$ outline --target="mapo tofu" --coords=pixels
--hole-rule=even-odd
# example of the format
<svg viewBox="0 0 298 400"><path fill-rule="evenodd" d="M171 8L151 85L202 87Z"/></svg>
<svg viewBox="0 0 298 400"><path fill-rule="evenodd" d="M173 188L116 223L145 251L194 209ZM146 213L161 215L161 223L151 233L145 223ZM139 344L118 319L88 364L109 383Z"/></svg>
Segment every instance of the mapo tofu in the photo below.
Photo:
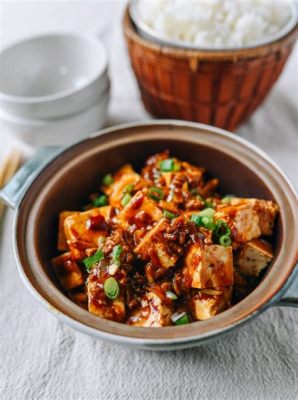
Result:
<svg viewBox="0 0 298 400"><path fill-rule="evenodd" d="M231 307L250 293L261 279L273 257L273 249L271 241L275 220L279 210L277 204L269 200L220 195L218 190L219 180L215 177L206 180L205 169L170 156L168 151L150 156L141 171L135 171L132 165L125 165L117 171L105 175L98 185L98 192L91 194L83 209L62 211L59 216L57 248L60 253L52 260L53 271L61 288L70 299L93 314L99 317L135 326L148 327L160 327L183 324L208 319Z"/></svg>

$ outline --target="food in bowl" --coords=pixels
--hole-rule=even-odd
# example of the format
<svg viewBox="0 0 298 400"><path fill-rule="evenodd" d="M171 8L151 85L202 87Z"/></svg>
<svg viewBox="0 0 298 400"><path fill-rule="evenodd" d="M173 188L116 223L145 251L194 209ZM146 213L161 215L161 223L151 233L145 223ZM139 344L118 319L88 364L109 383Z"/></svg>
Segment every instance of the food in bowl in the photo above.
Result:
<svg viewBox="0 0 298 400"><path fill-rule="evenodd" d="M178 0L141 0L133 2L135 7L131 7L131 14L136 23L145 28L144 32L153 36L157 39L173 41L177 44L188 44L201 49L213 49L238 48L258 45L264 42L270 41L283 34L285 30L290 30L296 23L293 13L293 5L291 1L281 0L266 1L262 0L246 0L242 1L234 0L194 0L190 1Z"/></svg>
<svg viewBox="0 0 298 400"><path fill-rule="evenodd" d="M52 259L52 267L61 287L74 302L100 317L136 326L157 327L185 324L194 321L208 319L237 303L251 292L259 282L273 256L270 240L278 207L274 202L252 198L237 198L230 195L222 197L217 192L218 178L206 179L205 169L170 156L168 151L150 156L139 174L129 164L125 165L113 174L106 174L102 180L101 193L92 194L89 202L83 211L62 211L59 218L58 250L64 252Z"/></svg>

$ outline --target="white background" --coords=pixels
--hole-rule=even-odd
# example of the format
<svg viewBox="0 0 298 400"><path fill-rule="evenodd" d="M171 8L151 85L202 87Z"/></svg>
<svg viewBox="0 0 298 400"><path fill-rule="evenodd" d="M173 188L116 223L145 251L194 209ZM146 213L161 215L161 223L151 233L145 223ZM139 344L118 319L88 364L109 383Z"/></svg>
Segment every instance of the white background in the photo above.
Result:
<svg viewBox="0 0 298 400"><path fill-rule="evenodd" d="M170 353L154 353L120 347L91 339L64 326L38 306L24 287L17 275L12 248L12 229L13 211L8 211L1 226L0 251L0 399L193 399L298 399L298 309L272 309L264 313L261 317L227 337L195 349ZM75 30L99 33L104 39L110 52L110 73L112 81L112 99L109 111L108 125L151 118L143 109L122 38L121 19L125 1L7 1L0 4L0 46L5 46L21 38L34 34L56 30ZM297 46L282 76L266 101L246 125L239 129L238 134L260 146L278 163L298 188L298 50ZM28 150L25 146L17 142L0 126L0 157L16 144Z"/></svg>

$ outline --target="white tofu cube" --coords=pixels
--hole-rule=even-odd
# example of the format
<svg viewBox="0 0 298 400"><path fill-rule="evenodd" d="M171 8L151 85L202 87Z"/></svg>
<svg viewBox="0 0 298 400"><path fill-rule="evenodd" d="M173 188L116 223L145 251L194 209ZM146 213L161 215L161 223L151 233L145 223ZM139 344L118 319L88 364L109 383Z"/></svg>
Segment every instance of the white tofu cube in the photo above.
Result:
<svg viewBox="0 0 298 400"><path fill-rule="evenodd" d="M125 207L119 214L116 220L123 229L128 229L130 226L135 225L139 228L143 227L144 228L148 226L161 219L163 215L156 202L147 196L145 192L139 191L134 195L130 201Z"/></svg>
<svg viewBox="0 0 298 400"><path fill-rule="evenodd" d="M239 269L241 273L245 276L258 276L263 269L267 267L268 263L272 260L273 256L272 248L270 244L262 240L256 239L246 243L241 247L237 256L235 259L235 264Z"/></svg>
<svg viewBox="0 0 298 400"><path fill-rule="evenodd" d="M170 224L166 218L162 218L144 237L133 251L143 260L150 260L152 264L157 267L161 267L167 269L174 266L178 259L178 255L170 252L168 246L167 248L166 240L162 235Z"/></svg>
<svg viewBox="0 0 298 400"><path fill-rule="evenodd" d="M230 205L225 207L221 207L215 214L215 221L221 220L225 221L229 226L231 228L233 240L239 243L243 243L258 237L261 235L261 231L259 221L259 217L257 213L254 209L252 204L246 203L248 204L241 204L233 206Z"/></svg>
<svg viewBox="0 0 298 400"><path fill-rule="evenodd" d="M160 327L167 326L171 325L171 319L172 311L162 300L158 295L152 292L148 292L144 297L141 303L141 307L134 311L128 320L128 324L136 326L149 327Z"/></svg>
<svg viewBox="0 0 298 400"><path fill-rule="evenodd" d="M140 175L135 172L131 166L131 165L127 164L122 167L114 176L114 181L111 185L107 186L108 187L103 186L103 190L109 197L109 202L111 206L118 208L122 207L121 201L126 192L125 191L129 184L134 186L139 183L141 178Z"/></svg>
<svg viewBox="0 0 298 400"><path fill-rule="evenodd" d="M200 289L221 287L233 285L233 255L231 246L225 247L218 245L206 245L203 247L199 244L192 244L186 255L183 271L183 278L185 287L191 288L189 287Z"/></svg>
<svg viewBox="0 0 298 400"><path fill-rule="evenodd" d="M112 207L108 206L106 207L96 208L83 212L75 212L73 213L65 219L64 224L65 235L69 248L74 259L79 260L86 257L86 250L92 248L97 249L101 245L103 238L108 237L108 229L105 218Z"/></svg>
<svg viewBox="0 0 298 400"><path fill-rule="evenodd" d="M259 217L259 224L262 235L268 235L268 236L272 235L273 225L274 227L274 221L279 209L278 205L272 201L256 199L252 198L251 199L247 198L246 199L236 198L232 198L230 204L233 205L250 204Z"/></svg>
<svg viewBox="0 0 298 400"><path fill-rule="evenodd" d="M205 320L210 318L214 316L220 312L230 307L232 294L232 287L224 287L222 288L217 288L212 295L212 290L204 294L204 290L197 291L199 292L190 298L190 307L193 319L196 320Z"/></svg>

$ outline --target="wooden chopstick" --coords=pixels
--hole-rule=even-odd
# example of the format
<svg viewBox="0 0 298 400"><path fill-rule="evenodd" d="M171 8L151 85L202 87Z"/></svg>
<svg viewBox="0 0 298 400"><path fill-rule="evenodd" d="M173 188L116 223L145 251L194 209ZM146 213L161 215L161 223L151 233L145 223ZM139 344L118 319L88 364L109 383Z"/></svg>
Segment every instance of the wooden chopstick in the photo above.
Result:
<svg viewBox="0 0 298 400"><path fill-rule="evenodd" d="M22 157L22 154L20 150L16 149L14 149L4 160L4 161L0 166L0 188L7 184L9 181L13 176L17 170L20 165ZM0 203L0 220L4 213L5 209L5 205L4 203Z"/></svg>

